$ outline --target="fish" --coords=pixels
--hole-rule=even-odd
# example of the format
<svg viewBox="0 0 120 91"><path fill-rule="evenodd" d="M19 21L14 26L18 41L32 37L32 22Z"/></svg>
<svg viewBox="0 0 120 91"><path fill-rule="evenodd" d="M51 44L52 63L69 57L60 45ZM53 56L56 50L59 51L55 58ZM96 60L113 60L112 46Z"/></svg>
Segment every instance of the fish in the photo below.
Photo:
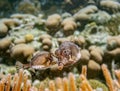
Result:
<svg viewBox="0 0 120 91"><path fill-rule="evenodd" d="M42 51L44 52L39 52L34 55L31 60L30 63L26 64L22 64L21 62L17 61L16 64L16 68L28 68L39 69L50 68L48 67L55 65L53 64L57 64L58 68L58 70L61 70L65 67L67 67L74 64L81 58L80 47L77 46L79 45L73 44L75 43L68 41L63 42L60 46L59 46L57 50L55 50L55 53L48 52Z"/></svg>
<svg viewBox="0 0 120 91"><path fill-rule="evenodd" d="M34 55L31 59L30 63L26 64L24 64L19 61L16 62L16 68L20 69L21 68L28 68L39 69L44 68L49 66L49 65L54 63L53 60L53 58L52 53L44 51L43 52L39 52Z"/></svg>
<svg viewBox="0 0 120 91"><path fill-rule="evenodd" d="M62 70L64 66L65 67L69 66L75 63L81 58L80 47L72 42L68 41L64 41L66 42L63 42L55 52L55 54L58 59L58 66L60 70Z"/></svg>

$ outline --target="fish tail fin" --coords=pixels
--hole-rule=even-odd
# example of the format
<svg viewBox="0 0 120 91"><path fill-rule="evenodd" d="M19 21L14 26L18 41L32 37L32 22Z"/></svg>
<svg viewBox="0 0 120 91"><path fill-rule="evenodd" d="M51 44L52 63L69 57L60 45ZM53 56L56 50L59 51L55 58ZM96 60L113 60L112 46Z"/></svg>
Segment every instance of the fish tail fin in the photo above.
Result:
<svg viewBox="0 0 120 91"><path fill-rule="evenodd" d="M17 70L24 68L24 66L21 62L17 61L15 65Z"/></svg>

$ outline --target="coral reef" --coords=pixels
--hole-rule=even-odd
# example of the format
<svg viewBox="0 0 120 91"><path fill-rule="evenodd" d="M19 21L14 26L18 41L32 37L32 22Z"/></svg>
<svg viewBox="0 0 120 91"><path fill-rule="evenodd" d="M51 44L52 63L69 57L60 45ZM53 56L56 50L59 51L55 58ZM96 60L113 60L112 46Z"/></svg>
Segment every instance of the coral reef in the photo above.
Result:
<svg viewBox="0 0 120 91"><path fill-rule="evenodd" d="M0 57L0 91L4 89L7 91L11 90L14 91L61 91L119 91L120 87L120 71L119 73L120 65L120 11L120 0L5 0L1 0L0 3ZM19 74L15 71L19 70ZM79 75L77 74L82 73Z"/></svg>
<svg viewBox="0 0 120 91"><path fill-rule="evenodd" d="M23 69L20 69L19 72L14 75L10 75L10 74L5 77L2 78L0 82L0 87L1 91L4 91L4 89L8 91L10 91L11 88L12 90L13 91L27 91L31 90L38 91L38 90L43 91L45 90L56 91L60 90L65 91L80 91L78 90L87 91L85 90L91 91L95 90L96 91L97 88L101 88L104 91L108 91L108 90L107 86L103 83L96 80L91 80L93 79L89 80L87 79L85 73L86 75L87 71L86 66L83 66L82 69L82 73L80 75L76 76L74 74L70 73L69 72L68 77L66 77L62 78L58 77L52 80L48 79L45 80L40 82L36 80L36 81L33 82L33 85L30 80L31 79L29 79L27 74L25 74ZM118 73L117 71L116 73ZM13 76L13 80L12 78ZM104 70L103 71L104 73ZM106 75L105 76L106 78Z"/></svg>
<svg viewBox="0 0 120 91"><path fill-rule="evenodd" d="M97 80L90 79L89 81L86 77L87 71L87 70L86 66L82 66L82 70L80 75L75 75L71 73L68 74L68 77L64 77L62 78L58 77L52 80L48 79L46 79L40 82L37 80L35 80L32 84L31 81L28 77L28 76L23 69L21 69L19 70L19 74L17 73L14 75L8 74L7 76L3 76L0 81L0 90L3 91L4 91L4 89L8 91L11 91L10 89L12 89L12 91L22 91L20 90L24 91L35 90L33 91L41 90L39 91L43 90L41 91L48 89L46 90L56 91L60 90L61 91L61 90L66 91L77 91L81 90L84 91L88 90L89 91L93 91L93 90L97 91L98 88L102 90L103 91L118 91L118 90L120 87L119 82L120 84L119 80L120 80L119 78L120 72L119 70L114 70L114 74L118 77L114 79L112 78L110 73L106 65L104 64L101 66L103 74L106 80L106 85L103 83ZM13 76L13 80L12 78Z"/></svg>

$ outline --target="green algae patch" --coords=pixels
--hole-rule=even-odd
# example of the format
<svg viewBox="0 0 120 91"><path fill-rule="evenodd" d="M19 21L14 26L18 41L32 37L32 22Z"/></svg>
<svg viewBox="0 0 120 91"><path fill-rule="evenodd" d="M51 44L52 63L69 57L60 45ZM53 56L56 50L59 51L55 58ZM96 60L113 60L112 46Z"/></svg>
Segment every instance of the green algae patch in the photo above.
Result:
<svg viewBox="0 0 120 91"><path fill-rule="evenodd" d="M102 88L103 90L104 91L109 91L107 86L103 83L97 80L95 80L91 79L90 81L89 79L89 82L93 89Z"/></svg>

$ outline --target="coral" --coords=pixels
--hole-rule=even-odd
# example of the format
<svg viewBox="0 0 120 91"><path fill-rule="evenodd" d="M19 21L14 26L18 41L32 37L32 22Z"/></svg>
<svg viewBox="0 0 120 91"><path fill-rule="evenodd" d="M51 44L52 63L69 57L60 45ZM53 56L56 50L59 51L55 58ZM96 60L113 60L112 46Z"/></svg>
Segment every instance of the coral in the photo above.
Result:
<svg viewBox="0 0 120 91"><path fill-rule="evenodd" d="M90 60L88 64L88 69L96 71L99 71L100 69L100 65L94 61L92 60Z"/></svg>
<svg viewBox="0 0 120 91"><path fill-rule="evenodd" d="M17 71L15 66L10 66L2 64L0 64L0 79L1 79L7 75L8 74L14 75Z"/></svg>
<svg viewBox="0 0 120 91"><path fill-rule="evenodd" d="M90 52L91 56L91 59L93 59L97 62L100 63L102 63L102 56L100 55L101 54L96 51L92 51Z"/></svg>
<svg viewBox="0 0 120 91"><path fill-rule="evenodd" d="M70 35L72 36L68 36L69 41L71 41L78 45L78 46L83 47L85 46L86 42L86 41L84 37L80 35L76 36L74 35Z"/></svg>
<svg viewBox="0 0 120 91"><path fill-rule="evenodd" d="M5 24L8 28L14 28L14 27L19 25L19 22L18 22L13 19L4 18L0 20L2 21L1 22Z"/></svg>
<svg viewBox="0 0 120 91"><path fill-rule="evenodd" d="M70 13L66 12L62 14L62 18L64 19L72 16Z"/></svg>
<svg viewBox="0 0 120 91"><path fill-rule="evenodd" d="M20 91L20 87L22 82L23 76L23 72L22 68L19 72L19 78L17 79L18 83L17 81L15 85L17 85L15 87L15 91Z"/></svg>
<svg viewBox="0 0 120 91"><path fill-rule="evenodd" d="M34 37L32 34L26 34L25 37L26 42L30 42L33 41Z"/></svg>
<svg viewBox="0 0 120 91"><path fill-rule="evenodd" d="M63 31L64 35L69 36L67 35L72 35L77 27L77 26L73 18L69 17L71 18L66 18L62 21L61 25L63 26Z"/></svg>
<svg viewBox="0 0 120 91"><path fill-rule="evenodd" d="M120 36L111 36L111 37L107 39L107 48L108 50L112 50L118 47L120 47Z"/></svg>
<svg viewBox="0 0 120 91"><path fill-rule="evenodd" d="M17 13L19 14L13 14L9 17L13 18L22 19L28 14L21 14Z"/></svg>
<svg viewBox="0 0 120 91"><path fill-rule="evenodd" d="M35 0L31 1L32 0L22 0L17 7L16 11L17 10L19 12L25 13L28 14L35 14L35 15L40 13L41 8L40 3L38 0L33 1Z"/></svg>
<svg viewBox="0 0 120 91"><path fill-rule="evenodd" d="M93 91L93 88L92 88L87 80L87 79L84 75L80 75L80 79L82 79L82 81L80 85L81 90L84 91L88 90L89 91Z"/></svg>
<svg viewBox="0 0 120 91"><path fill-rule="evenodd" d="M99 10L98 9L95 5L89 5L79 11L79 13L83 13L88 14L93 13Z"/></svg>
<svg viewBox="0 0 120 91"><path fill-rule="evenodd" d="M12 43L10 38L4 38L0 40L0 50L4 50L8 49L11 44Z"/></svg>
<svg viewBox="0 0 120 91"><path fill-rule="evenodd" d="M111 51L108 51L107 53L112 56L116 56L120 54L120 48L117 48Z"/></svg>
<svg viewBox="0 0 120 91"><path fill-rule="evenodd" d="M48 84L47 86L49 87L43 87L47 85L43 84L44 82L44 81L40 83L40 86L38 88L29 82L29 80L26 74L24 74L22 68L20 71L19 69L19 74L16 73L14 76L13 80L11 79L11 75L8 75L7 78L9 80L4 80L4 83L2 79L0 82L1 83L3 84L0 84L0 87L3 86L3 88L0 88L2 90L0 91L4 91L4 86L6 90L7 87L7 91L10 91L10 87L13 89L11 90L14 91L19 91L23 90L24 91L28 91L34 89L37 89L38 90L39 88L40 91L44 89L48 89L52 91L55 91L59 89L60 90L64 89L66 91L76 91L77 88L76 87L75 78L73 74L71 73L70 73L68 78L62 78L64 79L60 78L56 78L57 81L58 79L64 83L65 84L59 84L59 86L57 89L55 85L56 85L59 83L52 80L48 80L50 81L46 84ZM22 84L23 82L23 84L22 88L20 88ZM71 90L68 89L70 86ZM68 80L69 82L71 84L68 84ZM7 83L5 86L6 81ZM60 86L61 88L61 89L59 88ZM11 85L12 85L12 87L10 86ZM35 90L33 90L35 91L37 90Z"/></svg>
<svg viewBox="0 0 120 91"><path fill-rule="evenodd" d="M101 68L100 65L93 60L89 60L88 65L87 63L88 67L88 76L87 74L88 78L93 78L99 75L100 73ZM93 73L92 75L90 74Z"/></svg>
<svg viewBox="0 0 120 91"><path fill-rule="evenodd" d="M10 17L14 20L15 20L19 23L21 24L19 25L23 24L27 24L32 26L36 23L38 23L36 22L42 20L42 19L33 15L27 14L22 14L16 13L18 14L12 14ZM22 25L22 27L23 27L23 26Z"/></svg>
<svg viewBox="0 0 120 91"><path fill-rule="evenodd" d="M9 66L7 70L8 72L8 73L13 75L14 74L17 72L16 67L12 66L10 66L10 68Z"/></svg>
<svg viewBox="0 0 120 91"><path fill-rule="evenodd" d="M20 39L15 39L14 42L14 44L25 44L26 42L25 38L18 38Z"/></svg>
<svg viewBox="0 0 120 91"><path fill-rule="evenodd" d="M50 35L46 34L40 36L40 41L44 41L42 40L46 38L47 39L51 39L52 37Z"/></svg>
<svg viewBox="0 0 120 91"><path fill-rule="evenodd" d="M81 9L76 13L73 15L73 16L76 21L79 20L80 21L85 20L89 20L90 18L89 14L93 13L99 10L98 9L95 5L89 5Z"/></svg>
<svg viewBox="0 0 120 91"><path fill-rule="evenodd" d="M50 50L52 46L52 37L50 35L46 34L40 36L40 41L42 42L42 46L43 50Z"/></svg>
<svg viewBox="0 0 120 91"><path fill-rule="evenodd" d="M119 35L120 31L119 32L119 27L118 26L120 25L118 25L120 22L120 18L119 20L120 14L118 12L117 14L113 14L111 17L110 21L105 24L105 25L108 29L109 34L113 36L114 35Z"/></svg>
<svg viewBox="0 0 120 91"><path fill-rule="evenodd" d="M120 36L113 36L109 38L108 37L107 44L107 49L106 54L107 54L112 57L117 58L119 58L120 50L120 45L119 38Z"/></svg>
<svg viewBox="0 0 120 91"><path fill-rule="evenodd" d="M19 59L29 58L27 57L31 56L34 52L34 48L28 45L24 44L20 44L13 46L11 49L11 57Z"/></svg>
<svg viewBox="0 0 120 91"><path fill-rule="evenodd" d="M82 36L84 36L86 40L86 41L88 44L88 46L93 45L100 46L103 47L101 46L105 47L106 43L108 37L110 37L109 32L106 32L109 30L105 27L100 25L100 26L95 23L96 22L92 22L90 23L85 25L85 29L82 31ZM101 34L101 36L98 35Z"/></svg>
<svg viewBox="0 0 120 91"><path fill-rule="evenodd" d="M86 78L87 76L87 67L88 66L84 65L83 64L81 74L85 76Z"/></svg>
<svg viewBox="0 0 120 91"><path fill-rule="evenodd" d="M89 48L91 57L91 59L95 60L97 63L101 64L103 60L103 57L104 53L102 49L98 47L94 46L90 46Z"/></svg>
<svg viewBox="0 0 120 91"><path fill-rule="evenodd" d="M60 44L66 41L70 41L70 39L65 37L61 38L59 38L57 39L58 43L59 44Z"/></svg>
<svg viewBox="0 0 120 91"><path fill-rule="evenodd" d="M14 90L21 91L39 91L37 90L47 91L51 90L52 91L94 91L103 90L108 87L111 91L117 91L120 87L120 80L119 76L120 76L119 70L120 48L120 16L119 9L120 1L118 0L115 1L111 0L88 0L90 1L84 0L85 1L80 0L50 0L52 1L46 0L17 0L15 5L17 9L23 10L23 12L29 13L33 13L36 15L28 14L21 14L22 12L15 14L9 15L9 18L4 18L0 20L0 64L1 62L0 69L0 91L4 89L10 91L8 90L16 91ZM45 8L52 6L50 10L44 10L41 13L39 5L43 5L43 2L49 2ZM63 10L64 7L70 8L64 3L67 2L68 6L69 4L76 7L73 11L71 11L66 14L66 10ZM18 71L21 67L25 69L25 71L20 70L20 74L16 74L15 63L16 61L16 67ZM84 5L76 6L75 2L80 2L85 4ZM52 4L56 2L58 6L63 9L57 9L55 5ZM95 79L89 82L89 78L99 79L97 83ZM104 84L98 82L105 82L106 79L106 82L104 86L103 85L99 87L99 84ZM110 72L108 72L106 65L110 68ZM5 76L10 73L12 75ZM114 5L110 7L109 5L113 5L111 3ZM65 4L67 6L61 6ZM81 72L81 75L77 74ZM94 86L89 83L91 82ZM107 63L105 65L102 63ZM8 65L3 65L1 64L6 64ZM84 3L86 1L88 3ZM2 14L2 10L0 14ZM19 62L19 68L18 64ZM7 66L10 65L10 67Z"/></svg>
<svg viewBox="0 0 120 91"><path fill-rule="evenodd" d="M75 20L86 21L84 20L89 20L90 18L90 16L84 13L80 13L79 16L77 13L73 16Z"/></svg>
<svg viewBox="0 0 120 91"><path fill-rule="evenodd" d="M104 11L98 11L97 13L93 14L90 15L90 20L96 22L98 24L102 24L102 25L110 21L111 17L112 16L108 13ZM101 17L101 15L102 15L102 16Z"/></svg>
<svg viewBox="0 0 120 91"><path fill-rule="evenodd" d="M51 40L46 38L47 39L43 39L42 44L44 50L49 50L52 46L52 41Z"/></svg>
<svg viewBox="0 0 120 91"><path fill-rule="evenodd" d="M102 57L104 54L104 52L100 47L93 45L89 47L89 51L93 51L94 50L98 51L98 54L99 52Z"/></svg>
<svg viewBox="0 0 120 91"><path fill-rule="evenodd" d="M49 84L49 90L52 91L56 91L55 86L55 85L54 81L50 81Z"/></svg>
<svg viewBox="0 0 120 91"><path fill-rule="evenodd" d="M36 79L33 83L33 86L39 88L40 84L40 81Z"/></svg>
<svg viewBox="0 0 120 91"><path fill-rule="evenodd" d="M61 90L63 90L63 85L62 87L63 82L61 78L59 77L55 79L56 87ZM66 88L67 88L67 87L66 86ZM67 91L67 90L66 89L66 91Z"/></svg>
<svg viewBox="0 0 120 91"><path fill-rule="evenodd" d="M100 81L91 79L92 80L88 80L85 75L87 74L87 71L86 66L83 66L82 68L82 72L78 77L72 73L69 73L67 77L62 77L64 78L59 77L55 78L55 80L46 79L40 82L37 79L37 83L35 86L35 80L32 84L28 78L28 75L24 73L24 70L22 69L19 70L19 75L17 72L15 75L10 75L10 74L6 76L6 80L5 78L2 78L0 81L0 90L3 91L5 90L3 89L7 89L7 91L11 91L9 90L12 89L12 91L30 91L28 90L39 91L37 90L42 91L46 90L55 91L62 91L60 90L67 91L81 91L79 90L86 91L92 91L98 89L96 88L100 88L104 91L108 91L109 84L110 80L109 79L113 80L112 79L111 77L109 78L110 75L108 70L105 64L101 66L103 67L102 68L105 78L109 80L105 80L107 81L108 88L105 84ZM116 91L118 90L113 90L109 88L110 91ZM120 70L116 70L117 74L119 74L118 71ZM79 82L77 81L78 79L82 81ZM11 77L13 76L13 78Z"/></svg>
<svg viewBox="0 0 120 91"><path fill-rule="evenodd" d="M54 15L50 15L47 19L45 23L45 25L48 29L48 33L55 33L58 31L61 21L61 16L58 14L52 14ZM52 31L53 32L51 32L51 31Z"/></svg>
<svg viewBox="0 0 120 91"><path fill-rule="evenodd" d="M118 83L120 84L120 70L115 70L115 73L118 79Z"/></svg>
<svg viewBox="0 0 120 91"><path fill-rule="evenodd" d="M68 79L67 78L63 78L63 88L65 91L69 91L69 86Z"/></svg>
<svg viewBox="0 0 120 91"><path fill-rule="evenodd" d="M0 25L0 37L2 37L6 36L8 32L8 28L5 24L1 22Z"/></svg>
<svg viewBox="0 0 120 91"><path fill-rule="evenodd" d="M105 78L106 80L106 82L109 88L109 91L114 91L113 81L109 71L108 70L106 65L104 63L102 66L102 70Z"/></svg>
<svg viewBox="0 0 120 91"><path fill-rule="evenodd" d="M82 50L81 51L81 60L84 65L84 63L87 64L90 58L90 54L88 50L84 49Z"/></svg>
<svg viewBox="0 0 120 91"><path fill-rule="evenodd" d="M71 73L70 72L68 78L70 83L69 86L71 87L71 91L76 91L75 78L73 74Z"/></svg>
<svg viewBox="0 0 120 91"><path fill-rule="evenodd" d="M80 63L79 63L77 68L80 70L82 65L87 65L88 69L88 73L87 77L90 78L95 78L95 77L100 75L101 67L100 66L103 62L104 53L102 49L96 46L92 45L93 46L90 46L88 50L86 49L82 49L81 52L81 56ZM92 75L90 74L93 73Z"/></svg>
<svg viewBox="0 0 120 91"><path fill-rule="evenodd" d="M112 0L101 0L100 4L101 6L102 7L106 9L108 9L108 11L110 11L115 12L113 13L119 12L120 8L120 3L116 1Z"/></svg>
<svg viewBox="0 0 120 91"><path fill-rule="evenodd" d="M28 80L27 75L24 75L22 68L19 72L19 74L15 74L14 77L12 87L12 91L21 91L21 88L22 80L24 81L23 84L24 82L23 91L28 91L30 89L31 85L31 84ZM9 85L10 85L10 84L9 83ZM9 91L9 90L8 89L8 91Z"/></svg>

